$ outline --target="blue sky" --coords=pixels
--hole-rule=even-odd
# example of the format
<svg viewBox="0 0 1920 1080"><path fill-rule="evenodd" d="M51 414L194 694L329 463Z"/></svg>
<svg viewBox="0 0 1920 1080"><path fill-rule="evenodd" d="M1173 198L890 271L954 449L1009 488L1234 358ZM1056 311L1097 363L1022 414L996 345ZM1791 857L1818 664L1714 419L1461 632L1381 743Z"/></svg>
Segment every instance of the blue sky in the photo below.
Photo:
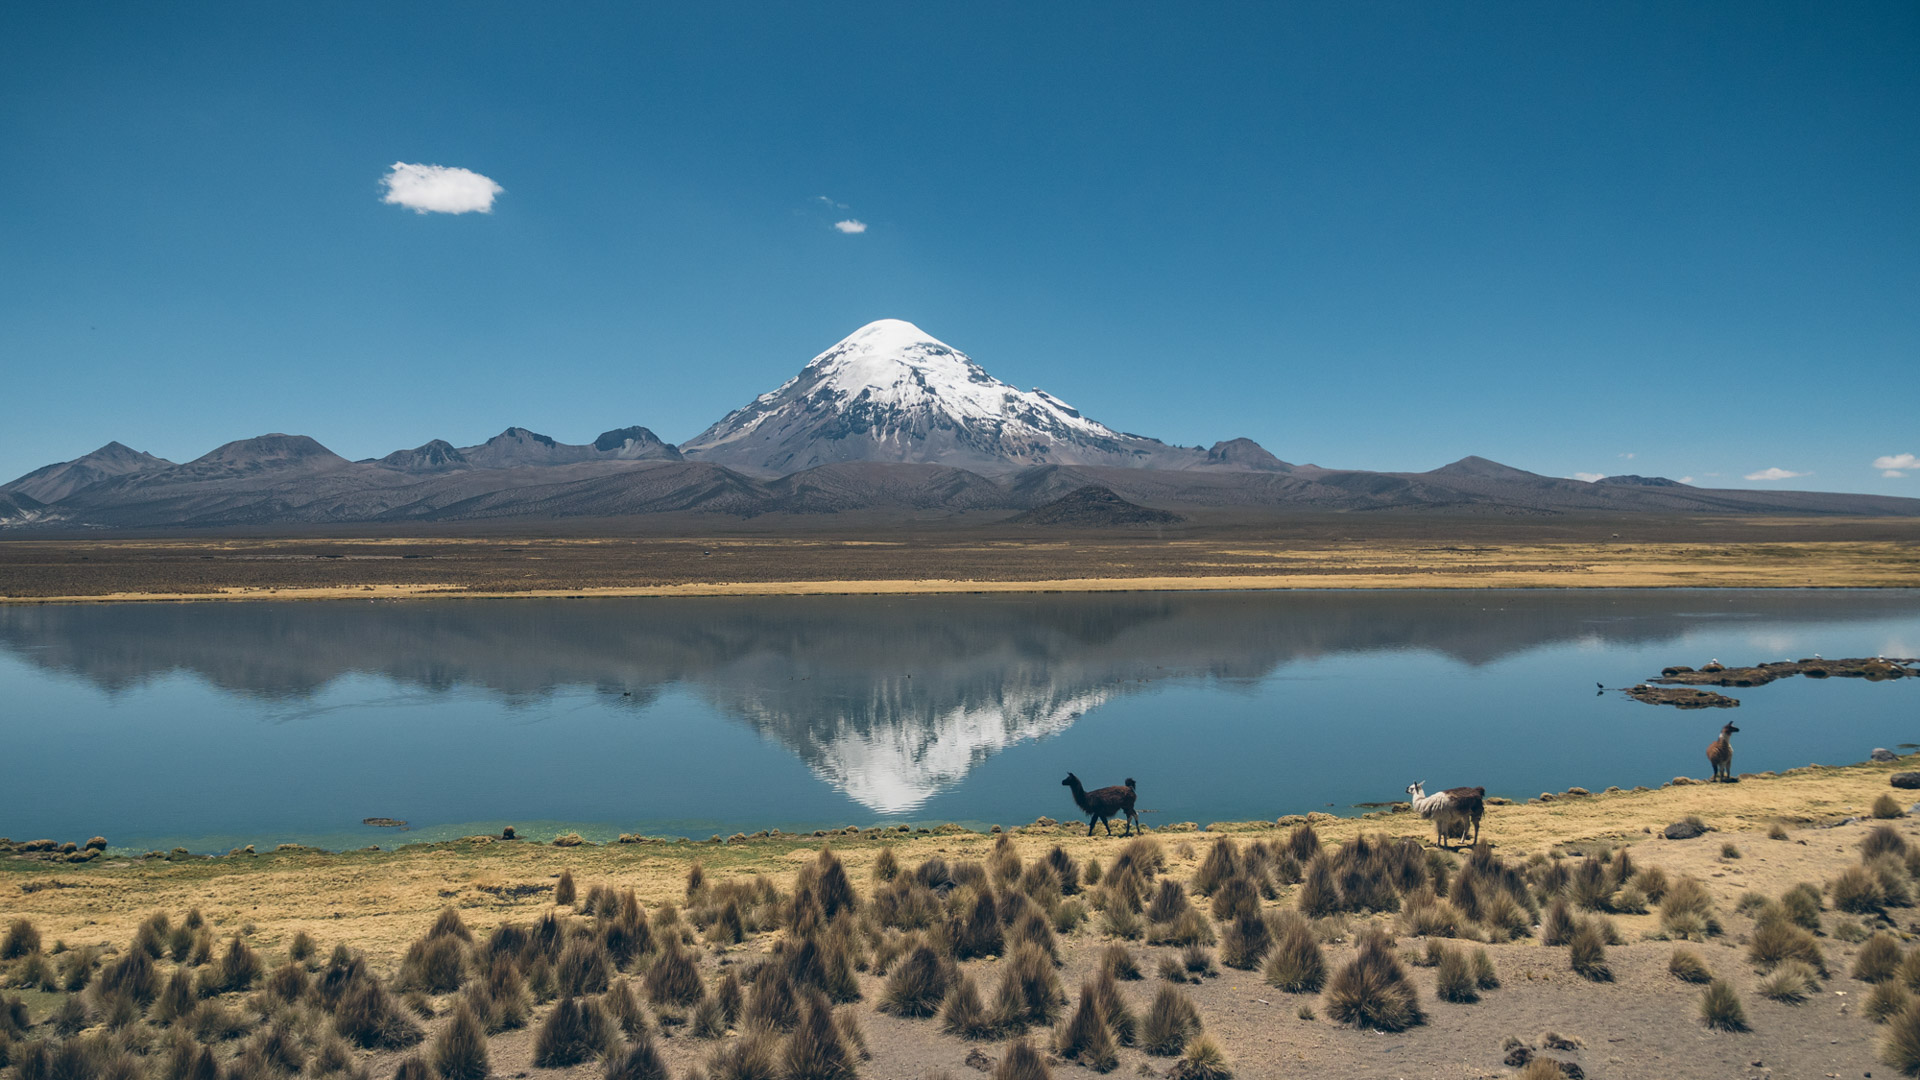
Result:
<svg viewBox="0 0 1920 1080"><path fill-rule="evenodd" d="M1246 434L1291 462L1424 470L1473 452L1548 474L1647 472L1726 486L1787 486L1920 495L1920 469L1889 478L1873 460L1920 453L1920 63L1920 9L1911 3L1737 4L350 4L8 4L0 19L0 477L119 441L178 460L266 430L306 433L353 458L442 438L464 446L518 423L575 443L636 422L680 442L872 318L908 318L1020 386L1040 386L1112 426L1190 445ZM490 212L420 213L381 200L395 162L463 167L501 186ZM1809 475L1748 481L1766 468Z"/></svg>

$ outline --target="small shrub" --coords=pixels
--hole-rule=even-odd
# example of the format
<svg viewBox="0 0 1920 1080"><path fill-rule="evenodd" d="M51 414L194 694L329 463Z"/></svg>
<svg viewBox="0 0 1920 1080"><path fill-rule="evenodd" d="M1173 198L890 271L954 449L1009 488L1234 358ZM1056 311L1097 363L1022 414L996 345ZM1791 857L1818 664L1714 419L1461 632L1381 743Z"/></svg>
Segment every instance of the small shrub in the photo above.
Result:
<svg viewBox="0 0 1920 1080"><path fill-rule="evenodd" d="M1903 984L1895 980L1888 980L1875 985L1866 997L1862 1006L1862 1014L1872 1022L1884 1024L1893 1016L1906 1009L1913 1002L1913 995Z"/></svg>
<svg viewBox="0 0 1920 1080"><path fill-rule="evenodd" d="M1905 817L1907 813L1898 801L1894 799L1890 793L1883 793L1872 803L1871 814L1876 819L1895 819Z"/></svg>
<svg viewBox="0 0 1920 1080"><path fill-rule="evenodd" d="M1704 960L1694 950L1683 948L1676 948L1671 955L1668 966L1669 973L1683 982L1704 984L1710 982L1713 977Z"/></svg>
<svg viewBox="0 0 1920 1080"><path fill-rule="evenodd" d="M1190 976L1212 977L1218 974L1211 951L1197 945L1191 945L1182 950L1180 956L1181 962Z"/></svg>
<svg viewBox="0 0 1920 1080"><path fill-rule="evenodd" d="M1805 964L1824 976L1826 970L1823 955L1816 940L1811 933L1779 915L1759 920L1750 939L1748 949L1749 960L1762 971L1770 971L1781 964L1790 961L1797 961Z"/></svg>
<svg viewBox="0 0 1920 1080"><path fill-rule="evenodd" d="M1326 1002L1329 1015L1336 1021L1358 1027L1397 1032L1425 1021L1416 992L1384 937L1370 934L1363 939L1358 955L1334 976L1327 989Z"/></svg>
<svg viewBox="0 0 1920 1080"><path fill-rule="evenodd" d="M883 846L876 855L871 870L872 880L877 884L891 883L899 873L899 864L892 846Z"/></svg>
<svg viewBox="0 0 1920 1080"><path fill-rule="evenodd" d="M953 980L953 967L930 946L920 945L894 967L886 983L879 1006L882 1011L905 1017L928 1017L939 1011Z"/></svg>
<svg viewBox="0 0 1920 1080"><path fill-rule="evenodd" d="M368 976L356 981L341 997L334 1011L335 1027L339 1034L365 1049L402 1049L418 1043L423 1037L421 1030L398 1009L379 982Z"/></svg>
<svg viewBox="0 0 1920 1080"><path fill-rule="evenodd" d="M1479 999L1478 983L1473 974L1470 962L1461 950L1452 948L1443 948L1435 968L1435 994L1443 1000L1459 1003L1473 1003Z"/></svg>
<svg viewBox="0 0 1920 1080"><path fill-rule="evenodd" d="M1893 978L1904 958L1899 944L1890 934L1874 934L1861 948L1856 956L1852 971L1852 977L1865 982L1878 983Z"/></svg>
<svg viewBox="0 0 1920 1080"><path fill-rule="evenodd" d="M671 1073L651 1035L643 1035L630 1043L625 1053L609 1060L604 1080L671 1080Z"/></svg>
<svg viewBox="0 0 1920 1080"><path fill-rule="evenodd" d="M1083 984L1078 1004L1068 1022L1057 1030L1053 1047L1061 1057L1074 1061L1096 1072L1105 1073L1117 1067L1118 1057L1114 1043L1097 1003L1094 986L1091 982Z"/></svg>
<svg viewBox="0 0 1920 1080"><path fill-rule="evenodd" d="M1541 924L1541 943L1549 947L1563 945L1570 941L1577 927L1568 903L1563 899L1557 899L1549 908Z"/></svg>
<svg viewBox="0 0 1920 1080"><path fill-rule="evenodd" d="M1162 986L1142 1022L1138 1041L1141 1048L1149 1054L1160 1056L1174 1056L1183 1052L1187 1045L1202 1029L1198 1012L1187 995L1171 986Z"/></svg>
<svg viewBox="0 0 1920 1080"><path fill-rule="evenodd" d="M1721 853L1721 858L1725 860L1733 860L1743 858L1742 853L1737 845L1731 842L1726 842L1722 844Z"/></svg>
<svg viewBox="0 0 1920 1080"><path fill-rule="evenodd" d="M1156 965L1156 973L1159 978L1167 982L1182 984L1188 981L1185 966L1175 954L1163 954Z"/></svg>
<svg viewBox="0 0 1920 1080"><path fill-rule="evenodd" d="M1920 1075L1920 1002L1910 1004L1889 1018L1882 1044L1882 1060L1909 1076Z"/></svg>
<svg viewBox="0 0 1920 1080"><path fill-rule="evenodd" d="M570 870L563 870L554 888L554 903L559 906L568 907L572 906L576 900L576 886Z"/></svg>
<svg viewBox="0 0 1920 1080"><path fill-rule="evenodd" d="M1788 960L1777 965L1769 976L1759 983L1759 992L1769 999L1789 1004L1797 1004L1806 1000L1817 987L1818 975L1810 965L1797 960Z"/></svg>
<svg viewBox="0 0 1920 1080"><path fill-rule="evenodd" d="M648 1018L625 979L614 980L601 998L602 1005L609 1016L629 1038L649 1030Z"/></svg>
<svg viewBox="0 0 1920 1080"><path fill-rule="evenodd" d="M10 960L25 956L40 949L42 940L39 932L28 919L21 917L13 920L9 925L4 938L0 938L0 960Z"/></svg>
<svg viewBox="0 0 1920 1080"><path fill-rule="evenodd" d="M534 1064L542 1068L560 1068L603 1057L611 1053L617 1044L613 1024L595 999L562 998L539 1029L535 1039Z"/></svg>
<svg viewBox="0 0 1920 1080"><path fill-rule="evenodd" d="M1768 836L1769 840L1782 841L1790 840L1790 835L1781 823L1775 822L1769 826Z"/></svg>
<svg viewBox="0 0 1920 1080"><path fill-rule="evenodd" d="M823 993L813 992L805 1005L802 1020L785 1042L781 1055L783 1080L850 1080L855 1074L853 1056L834 1021L830 1004Z"/></svg>
<svg viewBox="0 0 1920 1080"><path fill-rule="evenodd" d="M1233 1074L1223 1053L1209 1038L1202 1036L1192 1041L1182 1059L1169 1074L1172 1080L1230 1080Z"/></svg>
<svg viewBox="0 0 1920 1080"><path fill-rule="evenodd" d="M977 1040L993 1038L997 1031L997 1024L984 1007L975 982L971 975L962 974L953 982L941 1007L940 1021L943 1032L966 1039Z"/></svg>
<svg viewBox="0 0 1920 1080"><path fill-rule="evenodd" d="M1669 883L1660 901L1661 924L1663 931L1671 937L1687 940L1701 940L1722 932L1710 895L1702 883L1691 877L1681 877Z"/></svg>
<svg viewBox="0 0 1920 1080"><path fill-rule="evenodd" d="M994 1011L996 1021L1008 1029L1019 1029L1029 1025L1053 1024L1066 999L1053 966L1043 953L1027 945L1016 950L1010 960L1003 965L1002 981L997 994Z"/></svg>
<svg viewBox="0 0 1920 1080"><path fill-rule="evenodd" d="M1472 974L1476 985L1479 989L1486 990L1498 988L1501 984L1497 971L1490 955L1485 948L1476 948L1472 954L1471 963Z"/></svg>
<svg viewBox="0 0 1920 1080"><path fill-rule="evenodd" d="M1311 930L1303 921L1286 926L1268 957L1263 974L1269 984L1289 993L1316 993L1325 984L1326 966L1322 951Z"/></svg>
<svg viewBox="0 0 1920 1080"><path fill-rule="evenodd" d="M1008 1045L992 1075L993 1080L1051 1080L1051 1074L1043 1058L1026 1039L1022 1038Z"/></svg>
<svg viewBox="0 0 1920 1080"><path fill-rule="evenodd" d="M1864 866L1854 865L1845 868L1828 885L1828 891L1837 910L1858 914L1868 914L1878 912L1885 905L1878 878Z"/></svg>
<svg viewBox="0 0 1920 1080"><path fill-rule="evenodd" d="M676 943L670 942L662 951L646 974L645 983L649 999L657 1004L668 1004L686 1007L696 1004L705 993L705 987L692 957Z"/></svg>
<svg viewBox="0 0 1920 1080"><path fill-rule="evenodd" d="M453 1020L436 1036L431 1053L431 1063L441 1080L484 1080L491 1073L485 1034L479 1021L470 1008L463 1004L456 1008Z"/></svg>
<svg viewBox="0 0 1920 1080"><path fill-rule="evenodd" d="M1118 941L1108 946L1101 956L1100 968L1117 979L1131 981L1138 980L1143 977L1137 961L1129 949Z"/></svg>
<svg viewBox="0 0 1920 1080"><path fill-rule="evenodd" d="M1571 967L1576 973L1591 981L1600 982L1611 981L1613 977L1605 952L1606 938L1604 930L1594 921L1584 919L1575 931L1569 943Z"/></svg>
<svg viewBox="0 0 1920 1080"><path fill-rule="evenodd" d="M707 1065L707 1076L712 1080L776 1080L780 1075L775 1053L776 1043L772 1037L762 1032L753 1032L737 1040L724 1044L714 1052Z"/></svg>
<svg viewBox="0 0 1920 1080"><path fill-rule="evenodd" d="M1235 969L1250 970L1258 967L1273 944L1267 923L1256 911L1244 911L1229 925L1221 943L1220 962Z"/></svg>
<svg viewBox="0 0 1920 1080"><path fill-rule="evenodd" d="M1101 926L1104 931L1114 937L1126 940L1135 940L1142 936L1144 927L1141 915L1131 910L1123 904L1113 903L1102 909Z"/></svg>
<svg viewBox="0 0 1920 1080"><path fill-rule="evenodd" d="M1723 979L1713 979L1703 993L1700 1006L1700 1018L1709 1028L1732 1032L1746 1031L1748 1027L1742 1003L1732 985Z"/></svg>
<svg viewBox="0 0 1920 1080"><path fill-rule="evenodd" d="M1819 931L1821 927L1821 913L1823 909L1821 894L1817 887L1807 883L1801 883L1790 888L1780 896L1779 907L1783 914L1794 923L1810 931Z"/></svg>

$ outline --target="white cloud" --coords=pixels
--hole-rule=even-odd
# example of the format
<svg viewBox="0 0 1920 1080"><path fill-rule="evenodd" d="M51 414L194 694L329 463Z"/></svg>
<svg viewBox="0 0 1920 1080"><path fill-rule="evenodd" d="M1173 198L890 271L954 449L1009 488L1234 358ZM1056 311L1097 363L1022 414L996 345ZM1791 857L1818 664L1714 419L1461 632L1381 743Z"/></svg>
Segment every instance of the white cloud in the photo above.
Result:
<svg viewBox="0 0 1920 1080"><path fill-rule="evenodd" d="M1888 478L1903 478L1906 474L1904 470L1920 469L1920 459L1910 452L1900 454L1883 456L1873 460L1872 467L1882 470L1881 476Z"/></svg>
<svg viewBox="0 0 1920 1080"><path fill-rule="evenodd" d="M842 233L850 235L864 233L868 227L866 223L853 219L846 219L834 223L833 227Z"/></svg>
<svg viewBox="0 0 1920 1080"><path fill-rule="evenodd" d="M1886 478L1904 478L1906 474L1903 471L1894 469L1882 470L1882 476Z"/></svg>
<svg viewBox="0 0 1920 1080"><path fill-rule="evenodd" d="M1793 471L1775 467L1769 468L1744 475L1745 479L1751 481L1767 481L1782 480L1810 476L1811 472Z"/></svg>
<svg viewBox="0 0 1920 1080"><path fill-rule="evenodd" d="M1599 473L1577 472L1572 474L1572 478L1590 483L1596 482L1604 478L1605 474Z"/></svg>
<svg viewBox="0 0 1920 1080"><path fill-rule="evenodd" d="M381 182L386 190L383 203L405 206L421 214L431 212L455 214L474 212L490 213L495 197L505 190L490 178L464 168L396 162Z"/></svg>
<svg viewBox="0 0 1920 1080"><path fill-rule="evenodd" d="M1678 478L1677 482L1679 483L1691 485L1694 481L1694 477L1690 475Z"/></svg>
<svg viewBox="0 0 1920 1080"><path fill-rule="evenodd" d="M839 202L828 196L824 195L815 196L815 199L834 209L845 210L850 208L847 204Z"/></svg>
<svg viewBox="0 0 1920 1080"><path fill-rule="evenodd" d="M1617 455L1622 458L1631 460L1636 457L1636 453L1632 452L1624 452Z"/></svg>

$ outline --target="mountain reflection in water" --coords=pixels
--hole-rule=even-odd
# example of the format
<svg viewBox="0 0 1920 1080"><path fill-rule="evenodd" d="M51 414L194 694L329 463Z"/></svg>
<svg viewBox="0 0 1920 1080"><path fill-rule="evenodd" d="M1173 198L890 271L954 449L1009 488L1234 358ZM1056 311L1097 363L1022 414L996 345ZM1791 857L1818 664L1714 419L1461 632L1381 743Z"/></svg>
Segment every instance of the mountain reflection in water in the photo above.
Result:
<svg viewBox="0 0 1920 1080"><path fill-rule="evenodd" d="M0 649L36 668L84 680L117 697L177 672L254 701L267 718L298 724L355 703L305 707L348 676L376 675L429 697L477 689L511 707L586 688L597 698L642 710L678 686L796 753L815 775L874 813L910 814L1007 747L1061 733L1098 706L1171 679L1250 685L1299 660L1371 652L1383 668L1421 651L1477 668L1530 649L1584 642L1616 645L1676 641L1695 629L1736 624L1753 634L1770 626L1912 618L1920 604L1913 594L1828 592L1757 594L1701 592L1342 592L543 601L434 601L0 607Z"/></svg>

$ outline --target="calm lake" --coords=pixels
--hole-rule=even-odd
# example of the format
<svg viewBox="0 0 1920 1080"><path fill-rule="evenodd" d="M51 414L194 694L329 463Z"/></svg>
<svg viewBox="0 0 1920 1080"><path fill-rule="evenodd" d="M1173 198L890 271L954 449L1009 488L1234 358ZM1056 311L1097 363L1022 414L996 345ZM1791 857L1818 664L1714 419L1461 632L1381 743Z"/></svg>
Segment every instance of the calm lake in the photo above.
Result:
<svg viewBox="0 0 1920 1080"><path fill-rule="evenodd" d="M1245 820L1401 798L1407 783L1476 784L1517 799L1570 787L1657 785L1676 775L1707 776L1704 748L1727 719L1737 721L1736 772L1860 761L1873 747L1920 741L1920 681L1788 680L1731 692L1742 708L1683 712L1596 691L1646 680L1666 664L1745 663L1812 656L1920 656L1920 591L1381 592L39 606L0 606L0 836L83 840L100 833L118 850L301 842L333 848L430 840L514 826L533 839L572 829L600 841L622 832L687 835L938 821L1014 824L1077 813L1059 780L1072 769L1093 787L1136 777L1146 822ZM407 832L360 825L373 815L408 820Z"/></svg>

